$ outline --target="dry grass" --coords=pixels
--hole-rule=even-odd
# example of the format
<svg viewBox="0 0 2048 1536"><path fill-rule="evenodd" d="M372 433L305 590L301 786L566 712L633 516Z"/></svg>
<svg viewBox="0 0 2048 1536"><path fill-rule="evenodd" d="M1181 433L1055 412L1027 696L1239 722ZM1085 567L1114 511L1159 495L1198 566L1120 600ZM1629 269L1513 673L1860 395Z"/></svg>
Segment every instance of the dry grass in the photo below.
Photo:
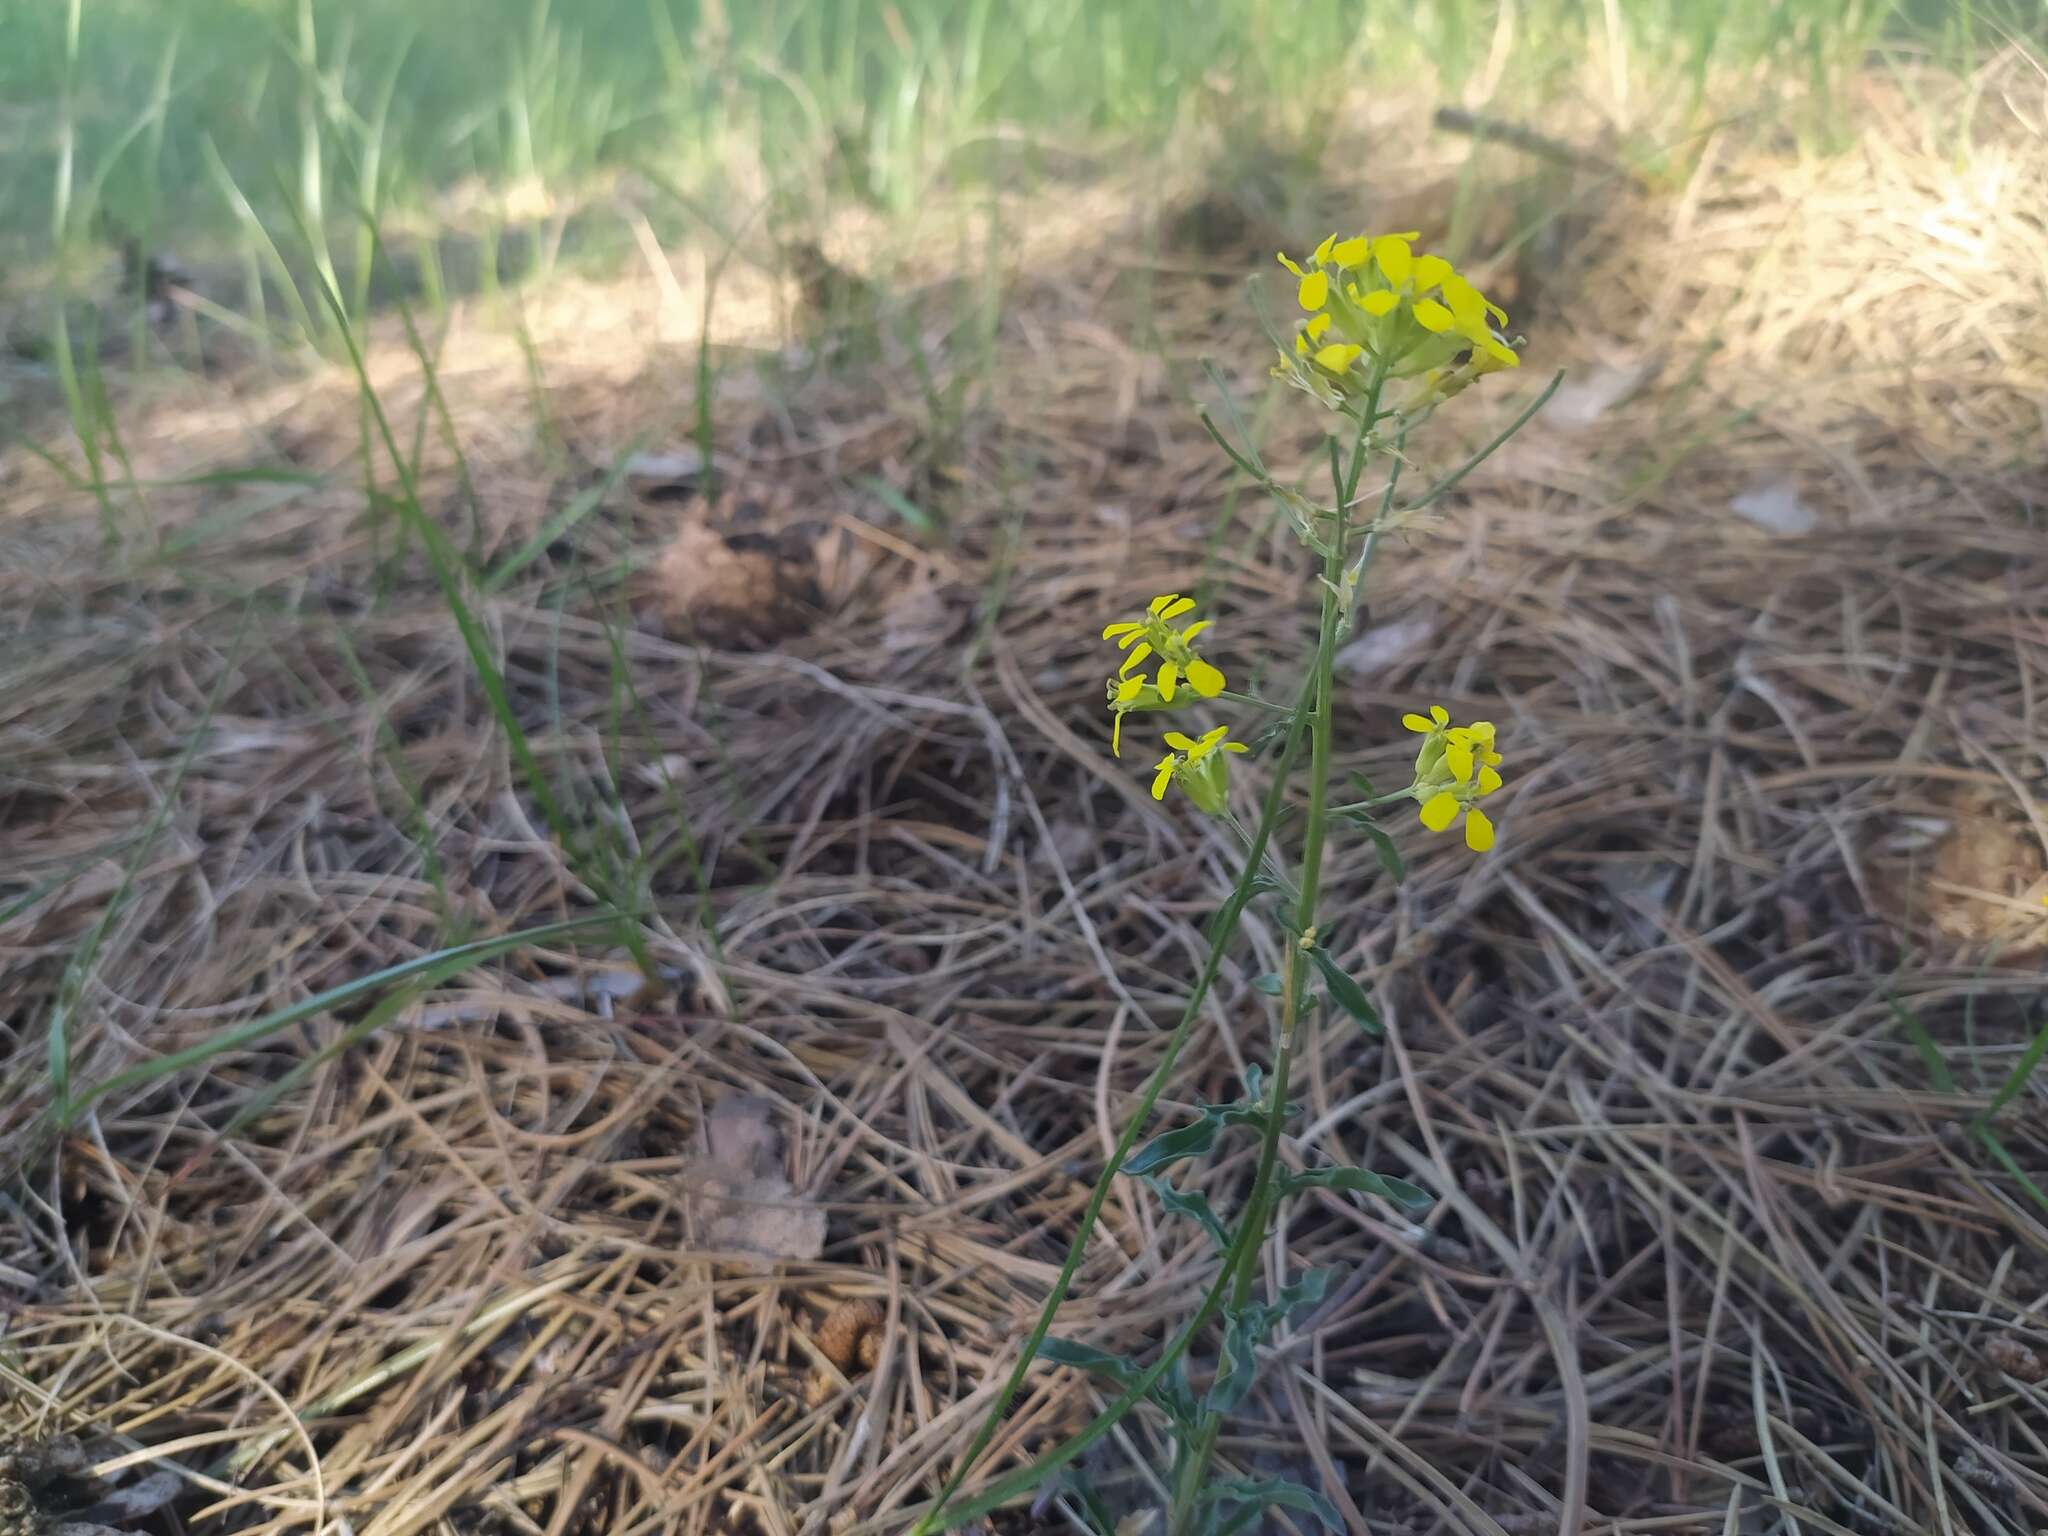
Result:
<svg viewBox="0 0 2048 1536"><path fill-rule="evenodd" d="M579 803L605 805L656 866L647 939L675 994L635 997L618 953L538 949L438 990L227 1138L237 1108L352 1022L332 1016L101 1110L7 1192L0 1355L11 1431L85 1435L103 1466L183 1469L157 1531L797 1532L889 1529L931 1495L1048 1285L1092 1176L1180 998L1234 850L1220 829L1156 807L1101 746L1101 615L1207 568L1234 675L1298 653L1307 621L1293 549L1220 472L1184 401L1195 357L1213 351L1253 396L1263 382L1238 291L1111 230L1011 271L992 375L935 418L898 339L873 367L781 372L736 351L723 374L716 506L622 490L483 608L535 748ZM2039 1021L2048 570L2040 447L2048 153L1991 82L1970 165L1877 123L1843 160L1715 143L1689 186L1598 210L1529 317L1532 368L1477 407L1476 438L1552 365L1574 370L1564 397L1387 565L1347 673L1344 769L1398 777L1397 711L1428 698L1499 721L1512 757L1501 849L1481 862L1419 838L1398 892L1360 846L1327 870L1345 961L1373 981L1388 1020L1383 1044L1326 1021L1285 1154L1400 1172L1441 1197L1419 1226L1337 1196L1295 1206L1268 1265L1335 1264L1338 1291L1274 1356L1224 1459L1315 1481L1373 1532L2025 1532L2048 1523L2048 1215L2044 1085L2028 1082L1991 1120L2005 1167L1975 1129ZM73 1069L82 1082L448 941L450 906L474 935L557 918L592 898L520 790L440 599L413 559L380 589L345 378L139 399L129 446L145 479L290 457L336 475L318 486L156 490L147 501L170 556L101 559L91 507L15 457L0 592L7 619L0 957L16 1135L35 1106L45 1007L218 689L221 697L87 991ZM661 340L680 290L557 288L525 316L547 373L543 434L512 342L465 331L442 354L473 502L429 429L429 510L494 564L643 432L682 445L694 356ZM1135 1352L1159 1340L1213 1270L1205 1240L1124 1188L1090 1251L1062 1332ZM745 1094L798 1200L829 1215L820 1257L778 1265L703 1244L747 1228L703 1177L708 1106ZM1219 1099L1264 1048L1277 929L1252 916L1170 1099ZM772 633L731 625L652 571L679 518L777 588ZM1090 1382L1042 1370L996 1444L1001 1460L1042 1450L1090 1409ZM1158 1426L1133 1420L1092 1470L1113 1504L1143 1508ZM1804 535L1752 526L1730 497L1782 484L1815 516ZM975 359L936 303L918 317L941 391ZM872 474L945 519L945 537L918 535L861 487ZM388 408L409 425L423 391L395 346L377 361ZM1200 1174L1221 1209L1250 1176L1243 1148ZM677 804L706 870L716 935L702 924ZM631 660L643 715L617 709L613 640Z"/></svg>

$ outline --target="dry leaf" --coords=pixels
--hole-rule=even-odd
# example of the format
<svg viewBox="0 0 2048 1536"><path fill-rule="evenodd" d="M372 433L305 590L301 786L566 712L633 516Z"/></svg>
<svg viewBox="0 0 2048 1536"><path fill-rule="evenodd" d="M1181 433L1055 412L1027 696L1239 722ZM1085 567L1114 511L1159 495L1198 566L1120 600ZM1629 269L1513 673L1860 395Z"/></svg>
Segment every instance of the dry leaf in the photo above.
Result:
<svg viewBox="0 0 2048 1536"><path fill-rule="evenodd" d="M696 1247L714 1250L734 1250L776 1259L815 1259L823 1250L826 1234L826 1213L797 1193L781 1169L781 1138L772 1121L773 1103L759 1096L740 1094L722 1099L707 1118L703 1131L704 1152L683 1169L685 1214Z"/></svg>
<svg viewBox="0 0 2048 1536"><path fill-rule="evenodd" d="M731 513L715 517L694 506L684 511L676 534L657 557L645 583L645 607L651 609L662 629L673 636L697 638L718 646L766 645L807 628L822 605L816 528L789 528L778 534L750 530L750 505L744 504Z"/></svg>
<svg viewBox="0 0 2048 1536"><path fill-rule="evenodd" d="M2038 1353L2012 1334L2000 1333L1991 1336L1984 1346L1985 1359L2001 1372L2023 1383L2033 1384L2048 1380L2048 1365Z"/></svg>
<svg viewBox="0 0 2048 1536"><path fill-rule="evenodd" d="M1758 526L1771 532L1786 535L1798 535L1810 532L1818 523L1818 514L1800 498L1796 488L1789 480L1782 479L1735 496L1730 503L1731 510Z"/></svg>
<svg viewBox="0 0 2048 1536"><path fill-rule="evenodd" d="M1942 937L1972 948L1996 943L2001 958L2013 959L2048 948L2048 865L2034 829L2002 795L1970 789L1956 794L1931 858L1922 850L1908 855L1883 891L1896 918L1926 925Z"/></svg>
<svg viewBox="0 0 2048 1536"><path fill-rule="evenodd" d="M1541 413L1544 420L1568 429L1587 428L1638 393L1660 370L1662 358L1654 358L1627 367L1598 365L1575 371L1557 390Z"/></svg>

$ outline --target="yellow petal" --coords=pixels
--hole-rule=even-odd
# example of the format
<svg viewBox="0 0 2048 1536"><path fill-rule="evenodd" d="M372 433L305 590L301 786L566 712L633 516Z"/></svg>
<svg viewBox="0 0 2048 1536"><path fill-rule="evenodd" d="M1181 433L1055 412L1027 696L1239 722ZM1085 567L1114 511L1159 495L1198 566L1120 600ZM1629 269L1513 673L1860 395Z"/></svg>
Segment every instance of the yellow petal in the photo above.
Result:
<svg viewBox="0 0 2048 1536"><path fill-rule="evenodd" d="M1329 284L1327 275L1319 270L1303 277L1298 288L1298 304L1305 310L1320 310L1327 300Z"/></svg>
<svg viewBox="0 0 2048 1536"><path fill-rule="evenodd" d="M1105 627L1102 633L1103 640L1109 640L1123 634L1139 630L1141 626L1134 622L1121 622L1111 624Z"/></svg>
<svg viewBox="0 0 2048 1536"><path fill-rule="evenodd" d="M1459 802L1449 791L1442 791L1420 807L1419 818L1423 825L1432 832L1441 832L1447 829L1457 817L1459 810Z"/></svg>
<svg viewBox="0 0 2048 1536"><path fill-rule="evenodd" d="M1172 778L1176 759L1169 755L1157 765L1151 787L1151 796L1156 800L1163 800L1166 789Z"/></svg>
<svg viewBox="0 0 2048 1536"><path fill-rule="evenodd" d="M1442 705L1432 705L1429 712L1433 721L1440 727L1448 726L1450 717L1448 712Z"/></svg>
<svg viewBox="0 0 2048 1536"><path fill-rule="evenodd" d="M1309 350L1309 341L1306 335L1297 333L1294 342L1294 349L1297 355L1306 355Z"/></svg>
<svg viewBox="0 0 2048 1536"><path fill-rule="evenodd" d="M1186 669L1187 680L1199 696L1213 699L1221 693L1225 685L1225 676L1220 670L1205 660L1198 657L1190 659Z"/></svg>
<svg viewBox="0 0 2048 1536"><path fill-rule="evenodd" d="M1250 749L1246 744L1234 741L1228 741L1223 744L1222 751L1241 754L1248 753Z"/></svg>
<svg viewBox="0 0 2048 1536"><path fill-rule="evenodd" d="M1161 665L1158 675L1158 687L1162 700L1170 703L1175 695L1179 674L1179 667L1174 663L1169 661Z"/></svg>
<svg viewBox="0 0 2048 1536"><path fill-rule="evenodd" d="M1418 714L1412 713L1407 713L1402 716L1403 726L1411 731L1426 734L1434 728L1431 721Z"/></svg>
<svg viewBox="0 0 2048 1536"><path fill-rule="evenodd" d="M1486 853L1494 844L1495 838L1494 827L1488 818L1475 807L1467 811L1464 831L1466 844L1474 852Z"/></svg>
<svg viewBox="0 0 2048 1536"><path fill-rule="evenodd" d="M1355 267L1363 264L1368 258L1370 243L1364 236L1337 242L1331 249L1330 258L1341 267Z"/></svg>
<svg viewBox="0 0 2048 1536"><path fill-rule="evenodd" d="M1192 751L1198 744L1183 733L1176 731L1169 731L1163 736L1166 744L1182 752Z"/></svg>
<svg viewBox="0 0 2048 1536"><path fill-rule="evenodd" d="M1315 353L1314 360L1317 365L1333 373L1342 373L1348 370L1364 350L1358 345L1346 343L1326 345Z"/></svg>
<svg viewBox="0 0 2048 1536"><path fill-rule="evenodd" d="M1298 278L1303 275L1303 269L1284 253L1276 253L1276 258L1287 270Z"/></svg>
<svg viewBox="0 0 2048 1536"><path fill-rule="evenodd" d="M1468 336L1485 329L1485 302L1477 290L1461 276L1450 274L1443 278L1440 286L1445 302L1453 314L1459 331Z"/></svg>
<svg viewBox="0 0 2048 1536"><path fill-rule="evenodd" d="M1161 610L1158 616L1163 620L1172 620L1194 609L1197 605L1193 597L1181 597Z"/></svg>
<svg viewBox="0 0 2048 1536"><path fill-rule="evenodd" d="M1201 744L1205 750L1210 749L1227 734L1228 726L1218 726L1205 733L1201 739Z"/></svg>
<svg viewBox="0 0 2048 1536"><path fill-rule="evenodd" d="M1114 757L1120 757L1120 740L1121 726L1124 716L1122 712L1116 712L1113 717L1112 753Z"/></svg>
<svg viewBox="0 0 2048 1536"><path fill-rule="evenodd" d="M1136 698L1143 690L1145 682L1142 676L1133 675L1122 679L1117 686L1116 699L1117 703L1127 703Z"/></svg>
<svg viewBox="0 0 2048 1536"><path fill-rule="evenodd" d="M1181 631L1180 638L1183 643L1190 643L1197 636L1212 624L1213 620L1203 620L1188 626Z"/></svg>
<svg viewBox="0 0 2048 1536"><path fill-rule="evenodd" d="M1358 301L1360 309L1374 318L1381 318L1392 311L1398 304L1398 296L1388 289L1378 289L1363 295Z"/></svg>
<svg viewBox="0 0 2048 1536"><path fill-rule="evenodd" d="M1160 615L1164 609L1179 599L1179 593L1169 593L1154 597L1148 606L1148 612L1155 616Z"/></svg>
<svg viewBox="0 0 2048 1536"><path fill-rule="evenodd" d="M1419 294L1428 292L1455 272L1450 262L1436 255L1423 255L1416 258L1411 276L1415 292Z"/></svg>
<svg viewBox="0 0 2048 1536"><path fill-rule="evenodd" d="M1129 627L1128 631L1117 640L1118 649L1127 649L1139 640L1144 631L1143 626L1134 624Z"/></svg>
<svg viewBox="0 0 2048 1536"><path fill-rule="evenodd" d="M1141 665L1152 652L1150 644L1141 642L1126 657L1119 669L1119 675L1129 675L1133 669Z"/></svg>
<svg viewBox="0 0 2048 1536"><path fill-rule="evenodd" d="M1478 776L1478 794L1483 795L1490 794L1500 789L1505 781L1493 766L1481 766Z"/></svg>
<svg viewBox="0 0 2048 1536"><path fill-rule="evenodd" d="M1416 319L1426 330L1440 334L1452 329L1455 323L1454 316L1445 306L1433 299L1423 299L1415 303L1413 310Z"/></svg>
<svg viewBox="0 0 2048 1536"><path fill-rule="evenodd" d="M1327 264L1331 257L1331 252L1337 238L1336 233L1333 232L1319 244L1314 253L1314 260L1319 265Z"/></svg>
<svg viewBox="0 0 2048 1536"><path fill-rule="evenodd" d="M1309 341L1316 341L1328 330L1333 320L1329 313L1323 312L1315 315L1305 324L1303 334Z"/></svg>
<svg viewBox="0 0 2048 1536"><path fill-rule="evenodd" d="M1413 257L1406 238L1399 235L1386 235L1373 241L1373 255L1388 282L1397 287L1407 282L1413 270Z"/></svg>
<svg viewBox="0 0 2048 1536"><path fill-rule="evenodd" d="M1519 359L1516 352L1489 334L1483 338L1476 339L1476 344L1480 350L1486 353L1504 367L1519 367Z"/></svg>
<svg viewBox="0 0 2048 1536"><path fill-rule="evenodd" d="M1461 784L1470 782L1473 772L1473 753L1470 745L1454 742L1446 747L1445 760L1456 780Z"/></svg>

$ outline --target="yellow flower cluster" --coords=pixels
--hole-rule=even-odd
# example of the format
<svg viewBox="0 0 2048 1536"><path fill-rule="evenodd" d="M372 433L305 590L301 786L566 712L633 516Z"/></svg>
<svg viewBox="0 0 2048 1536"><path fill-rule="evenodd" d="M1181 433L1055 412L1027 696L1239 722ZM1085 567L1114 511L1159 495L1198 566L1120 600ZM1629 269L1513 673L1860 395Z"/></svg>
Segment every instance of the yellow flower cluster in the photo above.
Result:
<svg viewBox="0 0 2048 1536"><path fill-rule="evenodd" d="M1107 686L1108 706L1113 714L1113 753L1120 756L1120 735L1123 716L1132 711L1170 709L1195 697L1214 698L1224 690L1225 674L1194 651L1193 642L1210 624L1206 619L1176 631L1171 623L1196 608L1195 599L1171 592L1154 598L1142 619L1109 624L1101 634L1128 654ZM1156 656L1158 663L1156 677L1147 678L1146 669Z"/></svg>
<svg viewBox="0 0 2048 1536"><path fill-rule="evenodd" d="M1170 592L1153 598L1141 619L1108 624L1102 635L1126 653L1116 675L1107 682L1107 702L1113 718L1112 750L1120 755L1121 728L1125 714L1141 711L1172 710L1221 695L1227 682L1222 671L1194 650L1194 642L1209 625L1207 619L1176 629L1175 622L1195 610L1195 599ZM1151 791L1154 799L1163 799L1170 784L1179 783L1201 811L1214 815L1226 809L1228 790L1228 754L1244 753L1248 748L1227 738L1227 727L1218 726L1196 739L1174 730L1163 737L1169 750L1155 767Z"/></svg>
<svg viewBox="0 0 2048 1536"><path fill-rule="evenodd" d="M1474 852L1485 852L1495 844L1495 827L1476 802L1500 789L1504 782L1497 768L1503 757L1495 748L1495 728L1491 722L1477 721L1466 727L1452 726L1449 712L1439 705L1432 705L1427 716L1410 712L1403 716L1404 727L1425 737L1415 762L1414 779L1408 793L1420 803L1419 819L1431 832L1443 832L1463 816L1465 841Z"/></svg>
<svg viewBox="0 0 2048 1536"><path fill-rule="evenodd" d="M1217 726L1196 741L1177 731L1165 733L1164 741L1171 750L1155 767L1151 790L1154 800L1163 800L1168 784L1178 782L1198 807L1207 814L1220 815L1227 805L1228 761L1222 754L1241 754L1250 750L1245 744L1227 739L1228 727Z"/></svg>
<svg viewBox="0 0 2048 1536"><path fill-rule="evenodd" d="M1339 240L1333 233L1316 248L1305 267L1282 253L1277 258L1297 279L1297 302L1307 314L1294 339L1292 355L1284 352L1274 374L1288 377L1334 409L1365 398L1375 372L1391 380L1423 376L1431 394L1451 395L1482 374L1519 365L1519 358L1490 322L1506 323L1506 314L1440 256L1413 253L1414 232Z"/></svg>

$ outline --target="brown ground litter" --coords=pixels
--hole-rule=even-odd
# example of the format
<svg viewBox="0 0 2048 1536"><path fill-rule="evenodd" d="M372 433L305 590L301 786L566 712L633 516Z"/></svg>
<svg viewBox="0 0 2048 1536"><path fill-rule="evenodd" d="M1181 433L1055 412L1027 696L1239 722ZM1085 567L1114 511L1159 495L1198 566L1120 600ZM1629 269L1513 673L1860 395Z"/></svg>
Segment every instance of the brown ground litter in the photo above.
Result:
<svg viewBox="0 0 2048 1536"><path fill-rule="evenodd" d="M224 1138L236 1110L359 1018L327 1016L99 1110L0 1196L0 1424L15 1437L82 1436L97 1466L175 1466L186 1488L151 1531L837 1533L897 1526L952 1464L1050 1283L1092 1178L1182 996L1235 851L1224 830L1148 800L1135 752L1108 757L1100 624L1150 593L1203 583L1232 680L1283 693L1310 614L1293 545L1218 465L1188 406L1212 354L1255 412L1265 364L1236 279L1255 253L1150 261L1145 201L1108 218L1076 192L1009 252L999 309L969 280L882 324L874 358L772 339L792 278L735 265L716 419L717 500L627 479L480 608L556 790L647 856L650 948L674 992L650 1006L620 953L541 945L439 987ZM1333 1194L1294 1205L1267 1267L1333 1265L1335 1293L1279 1346L1221 1452L1228 1467L1309 1480L1371 1532L2027 1532L2048 1524L2048 1094L2039 1076L1987 1113L2040 1020L2048 786L2038 699L2048 650L2048 331L2048 149L1986 89L1967 172L1874 101L1858 149L1822 162L1727 134L1682 187L1611 194L1547 273L1523 372L1476 391L1461 430L1481 441L1562 365L1570 392L1444 502L1376 580L1343 697L1343 770L1399 778L1401 710L1432 700L1498 722L1510 769L1497 852L1480 861L1404 826L1411 878L1395 890L1368 845L1339 844L1328 872L1340 959L1377 991L1385 1040L1325 1020L1285 1155L1385 1169L1439 1195L1419 1221ZM290 459L324 482L150 490L160 558L103 557L93 507L23 454L3 462L0 972L14 1148L39 1107L40 1018L217 698L80 1005L72 1069L82 1083L447 942L587 910L594 898L525 795L432 581L365 517L349 383L323 373L137 383L127 444L143 480ZM525 307L541 383L510 336L467 319L439 344L460 468L431 414L422 438L427 508L489 570L520 549L636 439L686 461L695 350L679 346L712 263L680 252L667 282L559 283ZM1124 1186L1090 1247L1061 1332L1109 1349L1153 1348L1214 1269L1206 1239ZM1264 1046L1280 931L1254 909L1169 1103L1226 1098ZM702 1185L721 1104L768 1135L737 1161L765 1209L822 1222L816 1259L768 1264L733 1184ZM991 1469L1046 1448L1100 1401L1091 1380L1041 1369L997 1440ZM1140 1415L1089 1466L1113 1507L1143 1510L1160 1426ZM381 336L372 366L409 434L425 394L401 344ZM1813 523L1789 534L1734 512L1734 497L1783 484ZM1228 1210L1251 1169L1237 1146L1191 1176ZM1311 463L1312 441L1274 416L1268 458Z"/></svg>

